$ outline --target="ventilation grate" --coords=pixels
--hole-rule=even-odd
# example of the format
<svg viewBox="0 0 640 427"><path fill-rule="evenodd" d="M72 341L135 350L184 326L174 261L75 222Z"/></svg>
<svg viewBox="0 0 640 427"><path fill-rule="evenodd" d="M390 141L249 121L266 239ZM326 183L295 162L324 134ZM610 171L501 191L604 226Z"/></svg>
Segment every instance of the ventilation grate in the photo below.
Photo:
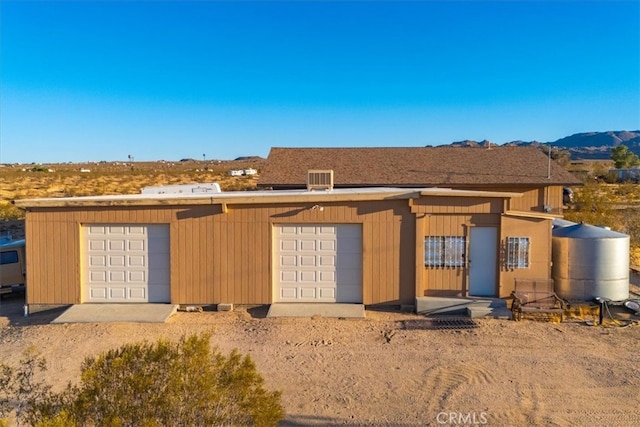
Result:
<svg viewBox="0 0 640 427"><path fill-rule="evenodd" d="M469 318L459 317L444 317L442 318L429 318L414 320L407 320L403 322L403 328L407 330L442 330L446 329L449 330L472 329L479 327L478 323Z"/></svg>
<svg viewBox="0 0 640 427"><path fill-rule="evenodd" d="M314 190L332 190L334 182L333 181L333 170L309 170L307 174L307 188L309 191Z"/></svg>

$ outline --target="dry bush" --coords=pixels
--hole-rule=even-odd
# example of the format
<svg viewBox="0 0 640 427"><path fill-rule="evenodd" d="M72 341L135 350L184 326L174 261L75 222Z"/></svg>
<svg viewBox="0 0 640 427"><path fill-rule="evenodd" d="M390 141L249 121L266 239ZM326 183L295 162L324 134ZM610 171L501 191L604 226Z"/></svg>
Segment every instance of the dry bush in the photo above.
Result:
<svg viewBox="0 0 640 427"><path fill-rule="evenodd" d="M81 378L77 385L70 384L62 393L51 392L51 388L38 379L38 374L46 368L46 362L34 352L28 354L16 370L0 364L0 418L13 411L18 426L23 422L29 425L44 427L63 426L114 426L239 425L276 426L285 416L280 391L269 391L264 388L264 381L251 358L234 350L228 356L211 347L209 334L185 336L178 343L160 339L152 344L147 343L129 344L86 359L82 366Z"/></svg>
<svg viewBox="0 0 640 427"><path fill-rule="evenodd" d="M228 171L234 169L261 169L265 159L256 158L243 161L228 161L142 162L133 164L121 162L101 162L89 164L59 164L28 166L5 166L0 169L0 220L11 220L24 218L24 213L10 204L12 200L49 197L73 197L103 195L139 194L143 187L154 186L218 182L224 191L256 189L258 175L234 177L228 176ZM84 168L91 172L80 172Z"/></svg>

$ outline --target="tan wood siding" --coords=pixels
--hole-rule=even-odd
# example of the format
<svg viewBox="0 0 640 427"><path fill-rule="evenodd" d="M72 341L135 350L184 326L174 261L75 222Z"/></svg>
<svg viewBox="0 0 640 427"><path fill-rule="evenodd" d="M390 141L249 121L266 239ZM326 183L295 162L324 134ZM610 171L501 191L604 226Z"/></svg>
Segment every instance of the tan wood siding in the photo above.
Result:
<svg viewBox="0 0 640 427"><path fill-rule="evenodd" d="M503 198L480 198L446 197L423 197L413 202L412 210L416 213L447 214L482 213L501 213L503 209Z"/></svg>
<svg viewBox="0 0 640 427"><path fill-rule="evenodd" d="M500 215L488 214L470 214L465 215L429 215L419 222L423 224L423 232L416 237L421 241L416 243L416 268L423 270L416 277L421 277L421 281L416 283L416 296L465 296L468 292L468 271L467 266L455 267L425 267L424 262L424 240L426 236L447 236L466 237L467 250L469 243L469 228L476 226L493 226L498 227L500 223Z"/></svg>
<svg viewBox="0 0 640 427"><path fill-rule="evenodd" d="M508 192L521 193L522 197L514 197L510 199L508 209L511 210L529 212L527 211L538 212L544 212L545 206L551 207L551 213L560 215L563 211L563 186L550 186L548 187L493 187L484 189L488 191Z"/></svg>
<svg viewBox="0 0 640 427"><path fill-rule="evenodd" d="M547 279L551 278L551 219L546 219L524 218L519 217L503 216L502 221L500 243L501 252L500 263L500 277L501 275L499 294L500 297L508 297L513 290L515 285L515 279L528 278L538 278ZM507 237L529 237L530 241L529 268L523 268L511 269L507 268L506 255Z"/></svg>
<svg viewBox="0 0 640 427"><path fill-rule="evenodd" d="M224 303L247 304L264 304L272 302L271 279L272 228L274 224L289 223L359 223L363 225L363 300L365 304L413 303L415 281L414 271L415 221L406 200L326 203L322 211L310 209L313 204L245 205L228 205L226 214L220 205L149 207L117 207L33 208L27 214L27 270L29 285L27 300L28 304L73 304L81 302L80 229L82 224L101 223L145 224L162 223L170 225L170 246L171 302L181 304L209 304Z"/></svg>
<svg viewBox="0 0 640 427"><path fill-rule="evenodd" d="M28 283L27 292L28 299L35 299L43 301L61 300L70 303L80 302L80 286L68 286L79 283L79 249L77 244L73 244L67 237L79 241L79 229L74 221L67 220L63 217L57 217L53 212L39 212L34 214L26 230L27 246L26 244L27 276Z"/></svg>

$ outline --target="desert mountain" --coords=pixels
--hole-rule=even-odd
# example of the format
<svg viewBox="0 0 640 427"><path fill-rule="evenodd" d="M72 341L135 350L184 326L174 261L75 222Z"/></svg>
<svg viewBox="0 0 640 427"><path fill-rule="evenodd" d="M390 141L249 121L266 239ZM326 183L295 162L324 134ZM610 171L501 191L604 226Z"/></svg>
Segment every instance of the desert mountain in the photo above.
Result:
<svg viewBox="0 0 640 427"><path fill-rule="evenodd" d="M640 130L634 131L615 131L579 133L559 139L555 141L544 142L536 141L513 141L507 142L502 145L511 146L526 146L530 145L537 146L543 144L550 144L555 148L563 149L569 151L572 159L609 159L611 155L611 149L620 145L625 145L636 154L640 155ZM481 141L467 140L454 142L450 146L465 147L486 147L498 144L485 140Z"/></svg>

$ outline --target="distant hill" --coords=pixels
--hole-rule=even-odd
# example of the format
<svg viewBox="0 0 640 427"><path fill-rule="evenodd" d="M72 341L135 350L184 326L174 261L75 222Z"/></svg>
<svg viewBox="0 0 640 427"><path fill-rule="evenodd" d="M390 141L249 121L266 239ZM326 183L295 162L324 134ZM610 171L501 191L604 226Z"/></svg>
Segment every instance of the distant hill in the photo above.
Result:
<svg viewBox="0 0 640 427"><path fill-rule="evenodd" d="M542 144L550 144L555 148L565 149L570 152L572 159L610 159L612 148L621 145L626 145L632 151L640 156L640 130L635 131L615 131L579 133L559 139L555 141L546 142L532 141L513 141L501 144L507 146L538 146ZM468 140L463 141L454 142L449 146L464 147L487 147L493 145L499 145L487 140L480 141Z"/></svg>

